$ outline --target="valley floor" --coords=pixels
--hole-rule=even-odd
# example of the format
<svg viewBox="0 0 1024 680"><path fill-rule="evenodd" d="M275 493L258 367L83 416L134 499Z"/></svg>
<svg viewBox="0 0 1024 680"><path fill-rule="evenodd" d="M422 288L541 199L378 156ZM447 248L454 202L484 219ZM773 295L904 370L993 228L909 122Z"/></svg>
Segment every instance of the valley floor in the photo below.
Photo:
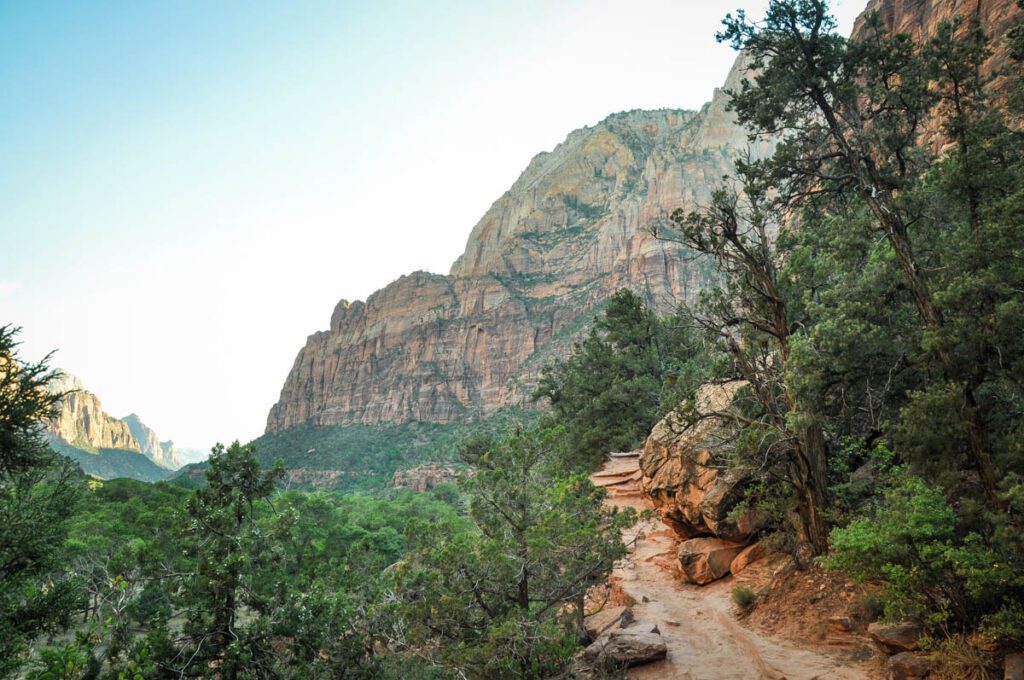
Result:
<svg viewBox="0 0 1024 680"><path fill-rule="evenodd" d="M762 570L752 568L735 577L729 577L703 587L682 583L674 568L677 540L670 529L655 519L640 522L626 539L636 541L630 554L616 566L611 578L614 597L631 604L635 619L657 623L668 647L668 657L662 661L630 669L627 677L637 680L762 680L863 679L872 677L872 665L863 649L826 650L792 643L756 630L737 619L730 597L731 588L737 584L771 578ZM592 476L594 483L609 489L609 504L642 510L648 507L640 491L638 463L636 456L620 455L612 458Z"/></svg>

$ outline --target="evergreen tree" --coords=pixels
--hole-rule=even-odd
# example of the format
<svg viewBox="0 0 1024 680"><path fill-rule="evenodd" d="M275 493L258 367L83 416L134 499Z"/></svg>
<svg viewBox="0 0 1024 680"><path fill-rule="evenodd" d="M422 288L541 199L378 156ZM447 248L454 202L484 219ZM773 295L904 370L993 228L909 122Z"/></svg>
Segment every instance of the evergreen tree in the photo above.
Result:
<svg viewBox="0 0 1024 680"><path fill-rule="evenodd" d="M575 649L582 630L584 596L590 588L605 581L616 559L625 553L619 532L636 521L634 511L620 512L603 506L604 491L596 489L583 473L566 476L551 446L550 433L540 430L514 434L502 442L474 441L463 452L476 473L463 482L470 497L470 515L476 531L445 534L426 524L416 527L417 546L401 571L399 587L410 644L437 649L436 663L476 678L546 678L559 671Z"/></svg>
<svg viewBox="0 0 1024 680"><path fill-rule="evenodd" d="M79 586L64 573L61 560L68 521L79 495L78 475L73 465L50 450L44 438L43 429L61 395L48 392L46 388L56 374L48 367L49 356L38 363L22 362L17 353L16 328L4 325L0 330L0 677L13 676L21 667L28 644L38 635L55 632L67 626L80 598Z"/></svg>
<svg viewBox="0 0 1024 680"><path fill-rule="evenodd" d="M178 654L177 659L189 674L204 674L215 668L218 676L228 680L244 677L266 677L273 664L266 641L241 624L239 616L243 608L259 612L262 602L255 578L260 562L272 555L256 520L257 504L267 503L284 470L280 465L267 472L262 471L254 456L254 447L236 442L225 448L221 443L213 448L208 463L205 486L195 491L187 505L188 525L186 535L188 549L193 552L196 561L195 572L187 588L187 618L185 629L190 641Z"/></svg>
<svg viewBox="0 0 1024 680"><path fill-rule="evenodd" d="M567 454L573 463L589 469L598 464L607 452L630 450L642 444L652 427L665 412L675 407L681 393L699 372L703 356L699 344L684 321L677 316L660 321L631 290L621 289L613 296L586 338L576 345L568 358L545 368L534 398L549 400L557 423L565 429Z"/></svg>

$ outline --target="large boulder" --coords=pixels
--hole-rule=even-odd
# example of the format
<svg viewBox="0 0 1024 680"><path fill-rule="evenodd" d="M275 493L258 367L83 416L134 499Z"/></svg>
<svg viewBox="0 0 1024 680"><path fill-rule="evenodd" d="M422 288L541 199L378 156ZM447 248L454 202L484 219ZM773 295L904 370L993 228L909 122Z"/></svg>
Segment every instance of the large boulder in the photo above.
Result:
<svg viewBox="0 0 1024 680"><path fill-rule="evenodd" d="M680 567L685 578L691 582L700 585L712 582L729 574L732 561L743 549L743 544L727 541L722 539L705 537L686 540L680 544L678 554Z"/></svg>
<svg viewBox="0 0 1024 680"><path fill-rule="evenodd" d="M745 541L758 527L754 516L749 514L738 519L730 518L730 514L742 499L747 476L739 472L722 470L716 464L714 453L722 423L714 419L705 419L693 424L685 422L678 412L672 412L655 426L647 440L639 461L642 474L641 483L645 493L662 519L683 539L711 535L735 541ZM728 409L734 393L746 383L734 382L723 386L707 385L699 390L696 401L697 410L702 413Z"/></svg>
<svg viewBox="0 0 1024 680"><path fill-rule="evenodd" d="M919 649L919 639L922 633L922 629L918 624L911 622L901 622L897 623L873 623L869 625L867 631L869 635L882 650L890 654L915 651Z"/></svg>

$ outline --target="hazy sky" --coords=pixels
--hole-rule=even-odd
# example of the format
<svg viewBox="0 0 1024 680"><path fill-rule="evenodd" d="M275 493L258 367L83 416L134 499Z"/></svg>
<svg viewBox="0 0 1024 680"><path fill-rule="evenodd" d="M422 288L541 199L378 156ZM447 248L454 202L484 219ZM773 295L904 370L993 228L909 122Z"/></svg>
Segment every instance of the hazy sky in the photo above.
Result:
<svg viewBox="0 0 1024 680"><path fill-rule="evenodd" d="M0 0L0 323L22 325L23 354L31 359L57 348L56 364L78 375L115 417L134 411L161 436L184 446L208 448L214 441L256 437L307 334L325 328L339 298L361 299L404 273L419 269L446 273L479 216L509 187L534 154L558 144L572 129L594 124L612 112L637 108L699 108L723 80L735 55L713 39L723 14L740 6L757 16L764 1L552 0L393 2L54 1ZM864 2L846 0L835 7L844 34Z"/></svg>

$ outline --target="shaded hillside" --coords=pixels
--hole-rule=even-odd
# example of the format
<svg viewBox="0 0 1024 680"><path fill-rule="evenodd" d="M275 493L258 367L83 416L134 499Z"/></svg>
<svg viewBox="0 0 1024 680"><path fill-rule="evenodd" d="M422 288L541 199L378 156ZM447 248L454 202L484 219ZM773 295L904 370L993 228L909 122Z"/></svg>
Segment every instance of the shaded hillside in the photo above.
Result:
<svg viewBox="0 0 1024 680"><path fill-rule="evenodd" d="M119 478L126 478L146 482L155 482L168 479L175 473L157 465L137 452L121 449L101 448L94 451L89 451L69 445L59 440L51 438L50 445L55 451L77 463L84 473L92 477L107 480Z"/></svg>

